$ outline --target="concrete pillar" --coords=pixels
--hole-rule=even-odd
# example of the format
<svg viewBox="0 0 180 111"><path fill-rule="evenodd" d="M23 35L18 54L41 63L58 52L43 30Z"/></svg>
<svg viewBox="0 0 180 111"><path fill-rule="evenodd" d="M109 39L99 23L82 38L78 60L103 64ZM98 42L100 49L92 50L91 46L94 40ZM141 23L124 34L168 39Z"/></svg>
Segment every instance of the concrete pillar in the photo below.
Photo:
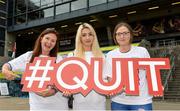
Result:
<svg viewBox="0 0 180 111"><path fill-rule="evenodd" d="M12 52L13 46L14 42L15 44L16 39L15 35L12 33L8 33L6 30L5 35L5 41L4 54L5 57L8 57L8 53ZM10 55L9 54L9 56L10 56Z"/></svg>

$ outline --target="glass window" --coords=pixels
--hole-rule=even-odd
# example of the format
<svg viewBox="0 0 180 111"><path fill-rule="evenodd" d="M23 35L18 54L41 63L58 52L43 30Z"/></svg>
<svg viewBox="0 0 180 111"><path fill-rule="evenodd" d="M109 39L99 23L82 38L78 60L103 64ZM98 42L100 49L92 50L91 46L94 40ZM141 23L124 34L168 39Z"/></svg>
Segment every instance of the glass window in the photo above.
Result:
<svg viewBox="0 0 180 111"><path fill-rule="evenodd" d="M70 4L68 2L67 4L63 4L63 5L56 6L56 15L69 12L70 10L69 11Z"/></svg>
<svg viewBox="0 0 180 111"><path fill-rule="evenodd" d="M62 3L64 1L62 0L55 0L56 4Z"/></svg>
<svg viewBox="0 0 180 111"><path fill-rule="evenodd" d="M15 24L21 24L25 22L26 22L26 15L25 14L20 16L15 17Z"/></svg>
<svg viewBox="0 0 180 111"><path fill-rule="evenodd" d="M89 0L89 6L94 6L99 4L106 3L108 1L106 0Z"/></svg>
<svg viewBox="0 0 180 111"><path fill-rule="evenodd" d="M49 9L39 10L41 11L32 12L28 14L28 21L36 20L36 19L49 17L54 16L54 8L47 8Z"/></svg>
<svg viewBox="0 0 180 111"><path fill-rule="evenodd" d="M63 2L73 1L71 0L56 0L56 2L55 0L56 4L65 3Z"/></svg>
<svg viewBox="0 0 180 111"><path fill-rule="evenodd" d="M8 19L7 24L8 26L12 26L12 20L13 22L12 18L8 18L7 21Z"/></svg>
<svg viewBox="0 0 180 111"><path fill-rule="evenodd" d="M108 0L109 2L114 1L116 0Z"/></svg>
<svg viewBox="0 0 180 111"><path fill-rule="evenodd" d="M54 8L50 8L43 10L44 16L44 18L47 17L53 16L54 14Z"/></svg>
<svg viewBox="0 0 180 111"><path fill-rule="evenodd" d="M25 0L16 0L15 5L15 15L23 13L27 12L26 11L26 4Z"/></svg>
<svg viewBox="0 0 180 111"><path fill-rule="evenodd" d="M40 18L39 11L35 12L32 12L28 14L28 21L30 21L35 20Z"/></svg>
<svg viewBox="0 0 180 111"><path fill-rule="evenodd" d="M46 7L54 5L54 0L41 0L41 8L44 7Z"/></svg>
<svg viewBox="0 0 180 111"><path fill-rule="evenodd" d="M0 0L0 10L6 11L6 1L4 0Z"/></svg>
<svg viewBox="0 0 180 111"><path fill-rule="evenodd" d="M44 18L45 16L45 12L42 10L40 10L39 13L39 18Z"/></svg>
<svg viewBox="0 0 180 111"><path fill-rule="evenodd" d="M0 12L0 18L5 19L6 19L6 14Z"/></svg>
<svg viewBox="0 0 180 111"><path fill-rule="evenodd" d="M8 11L7 9L8 13L8 17L12 17L13 13L13 1L7 1L9 2L8 5Z"/></svg>
<svg viewBox="0 0 180 111"><path fill-rule="evenodd" d="M29 5L33 5L38 6L40 7L41 3L39 2L42 0L30 0L29 3Z"/></svg>
<svg viewBox="0 0 180 111"><path fill-rule="evenodd" d="M30 11L35 10L41 8L41 5L40 0L30 0L28 3L28 10Z"/></svg>
<svg viewBox="0 0 180 111"><path fill-rule="evenodd" d="M0 32L1 34L0 38L1 42L3 40L5 40L5 36L4 38L5 34L5 29L4 28L0 28Z"/></svg>
<svg viewBox="0 0 180 111"><path fill-rule="evenodd" d="M30 6L28 6L29 10L33 10L46 7L54 5L54 0L30 0L28 5Z"/></svg>
<svg viewBox="0 0 180 111"><path fill-rule="evenodd" d="M6 19L0 17L0 25L5 26L6 26Z"/></svg>
<svg viewBox="0 0 180 111"><path fill-rule="evenodd" d="M84 8L88 7L87 6L87 0L78 0L71 3L71 9L72 11Z"/></svg>

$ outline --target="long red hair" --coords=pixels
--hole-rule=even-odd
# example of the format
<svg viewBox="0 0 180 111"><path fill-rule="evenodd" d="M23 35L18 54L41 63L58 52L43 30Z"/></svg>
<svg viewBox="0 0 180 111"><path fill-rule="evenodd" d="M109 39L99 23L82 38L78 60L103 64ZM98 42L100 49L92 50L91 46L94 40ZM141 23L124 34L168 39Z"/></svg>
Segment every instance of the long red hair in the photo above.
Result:
<svg viewBox="0 0 180 111"><path fill-rule="evenodd" d="M45 35L51 33L55 34L57 37L56 45L55 46L50 52L49 56L52 57L57 57L57 55L59 48L59 33L54 29L56 28L48 28L46 29L40 34L35 43L32 56L30 62L31 64L33 62L34 58L39 56L42 52L41 43L41 41L44 36Z"/></svg>

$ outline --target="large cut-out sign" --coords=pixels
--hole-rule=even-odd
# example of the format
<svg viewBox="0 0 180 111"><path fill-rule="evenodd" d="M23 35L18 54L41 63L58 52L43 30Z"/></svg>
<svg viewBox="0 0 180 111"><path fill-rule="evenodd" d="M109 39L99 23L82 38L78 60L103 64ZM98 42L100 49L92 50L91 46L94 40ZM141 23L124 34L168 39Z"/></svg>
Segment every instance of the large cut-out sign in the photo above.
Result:
<svg viewBox="0 0 180 111"><path fill-rule="evenodd" d="M112 77L111 81L108 82L104 80L104 76L106 72L103 68L109 68L104 66L105 62L102 58L92 58L89 65L85 60L79 58L73 57L67 58L58 63L55 63L55 58L49 57L37 58L31 63L27 64L26 69L22 77L23 91L35 91L33 92L40 91L46 89L47 85L55 85L61 92L68 91L72 93L82 93L85 97L92 89L99 93L107 95L113 93L118 93L125 89L126 94L131 95L139 95L139 70L146 70L146 75L148 83L149 95L163 95L163 91L161 81L160 73L160 69L169 69L170 67L169 58L113 58L112 61L112 72L111 70Z"/></svg>

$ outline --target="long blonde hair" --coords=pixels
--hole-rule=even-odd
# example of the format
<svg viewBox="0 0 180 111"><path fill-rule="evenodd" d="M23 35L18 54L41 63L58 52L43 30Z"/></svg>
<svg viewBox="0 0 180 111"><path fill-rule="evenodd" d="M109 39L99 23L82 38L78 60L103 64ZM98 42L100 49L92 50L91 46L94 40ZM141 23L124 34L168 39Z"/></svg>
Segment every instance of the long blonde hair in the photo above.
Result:
<svg viewBox="0 0 180 111"><path fill-rule="evenodd" d="M82 31L84 28L88 28L92 33L94 38L92 45L92 52L94 57L103 57L103 54L101 50L100 51L100 47L99 45L96 33L94 29L91 25L87 23L82 23L84 24L80 25L77 31L76 37L76 41L74 55L75 57L79 57L84 59L85 57L85 51L83 47L83 45L81 41Z"/></svg>

